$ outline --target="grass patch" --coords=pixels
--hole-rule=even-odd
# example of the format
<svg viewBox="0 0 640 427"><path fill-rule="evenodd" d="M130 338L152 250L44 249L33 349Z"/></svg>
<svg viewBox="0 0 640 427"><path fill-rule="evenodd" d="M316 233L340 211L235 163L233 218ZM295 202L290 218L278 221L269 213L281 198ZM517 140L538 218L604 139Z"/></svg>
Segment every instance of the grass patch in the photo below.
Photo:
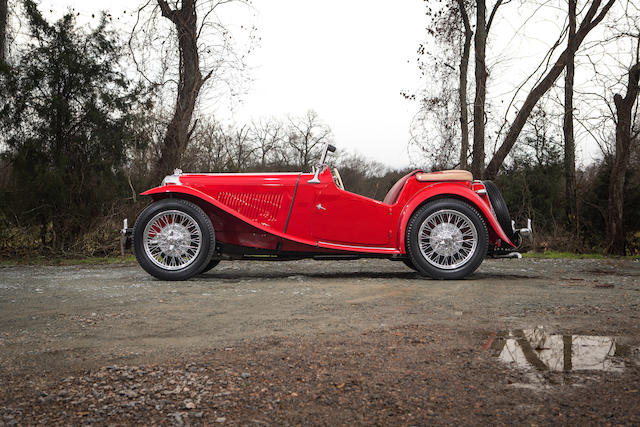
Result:
<svg viewBox="0 0 640 427"><path fill-rule="evenodd" d="M0 260L0 267L6 267L22 265L45 265L56 266L79 265L111 264L130 263L136 263L135 255L125 255L127 256L101 257L69 258L61 258L39 257L15 259Z"/></svg>
<svg viewBox="0 0 640 427"><path fill-rule="evenodd" d="M552 251L547 251L543 252L531 252L523 253L523 258L555 259L638 259L640 256L620 256L606 255L599 253L590 253L582 254L570 252Z"/></svg>

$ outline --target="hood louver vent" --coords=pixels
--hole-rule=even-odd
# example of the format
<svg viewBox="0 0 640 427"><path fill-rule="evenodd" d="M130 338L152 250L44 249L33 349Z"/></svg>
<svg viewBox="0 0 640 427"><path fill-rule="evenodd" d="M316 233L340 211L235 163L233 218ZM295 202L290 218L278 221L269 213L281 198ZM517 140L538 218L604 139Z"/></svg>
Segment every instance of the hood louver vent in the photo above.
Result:
<svg viewBox="0 0 640 427"><path fill-rule="evenodd" d="M267 222L265 223L275 222L281 205L282 198L282 194L248 193L240 193L220 192L217 197L219 201L227 206L252 220L259 222Z"/></svg>

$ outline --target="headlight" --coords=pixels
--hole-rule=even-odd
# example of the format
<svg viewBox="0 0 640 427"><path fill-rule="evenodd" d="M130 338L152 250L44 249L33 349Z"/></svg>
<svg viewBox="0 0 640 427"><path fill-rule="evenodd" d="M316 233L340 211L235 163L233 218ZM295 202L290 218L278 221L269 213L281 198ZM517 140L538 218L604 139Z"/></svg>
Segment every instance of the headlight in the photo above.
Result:
<svg viewBox="0 0 640 427"><path fill-rule="evenodd" d="M182 170L178 169L175 169L173 175L167 175L162 181L161 186L170 185L181 185L180 178L181 173L182 175Z"/></svg>

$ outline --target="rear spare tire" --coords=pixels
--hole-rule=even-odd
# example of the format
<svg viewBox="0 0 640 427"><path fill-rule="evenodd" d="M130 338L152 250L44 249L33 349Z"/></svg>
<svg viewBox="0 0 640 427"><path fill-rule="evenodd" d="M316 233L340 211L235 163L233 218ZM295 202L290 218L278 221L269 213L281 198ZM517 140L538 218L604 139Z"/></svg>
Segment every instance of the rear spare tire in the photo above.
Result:
<svg viewBox="0 0 640 427"><path fill-rule="evenodd" d="M489 180L485 180L483 183L495 214L499 224L506 235L513 243L514 240L514 232L509 212L505 201L500 191L495 183Z"/></svg>

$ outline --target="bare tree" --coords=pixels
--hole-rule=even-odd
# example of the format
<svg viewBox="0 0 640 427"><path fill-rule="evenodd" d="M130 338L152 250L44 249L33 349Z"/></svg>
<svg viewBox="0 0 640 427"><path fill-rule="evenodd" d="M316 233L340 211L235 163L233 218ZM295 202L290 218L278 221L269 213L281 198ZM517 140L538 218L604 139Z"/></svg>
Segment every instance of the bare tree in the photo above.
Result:
<svg viewBox="0 0 640 427"><path fill-rule="evenodd" d="M438 91L431 96L423 98L421 109L414 119L410 129L410 149L416 148L419 155L426 163L424 167L434 170L450 169L456 164L458 157L458 126L459 110L457 104L456 94L457 90L450 86L451 80L445 76L438 88L433 89Z"/></svg>
<svg viewBox="0 0 640 427"><path fill-rule="evenodd" d="M574 230L577 224L576 189L575 150L575 145L573 121L573 105L575 62L576 11L576 6L577 0L568 0L568 16L569 24L567 54L567 63L565 76L563 129L564 133L564 172L565 176L566 216L570 229Z"/></svg>
<svg viewBox="0 0 640 427"><path fill-rule="evenodd" d="M457 0L434 8L428 7L426 15L432 19L427 32L436 40L437 54L429 54L431 61L427 66L421 63L420 67L424 76L426 68L432 68L438 76L438 83L433 85L433 75L429 73L428 92L438 95L423 96L420 114L439 119L437 126L441 127L443 118L449 119L450 109L437 100L448 97L448 90L451 85L449 81L457 71L457 109L454 120L460 123L460 138L458 164L461 169L468 169L469 147L469 104L467 96L469 59L471 54L471 42L474 41L475 63L475 97L473 105L473 144L471 170L476 176L481 176L484 168L486 106L486 84L488 75L486 63L487 40L493 21L500 6L506 3L502 0L498 0L494 3L487 20L486 0L467 1ZM418 138L411 141L423 151L433 148L434 141L428 138L422 141ZM458 142L451 146L452 141L447 138L440 141L440 145L450 148L458 148ZM475 31L474 30L469 15L475 8ZM457 132L446 132L447 136L458 137ZM428 53L422 44L418 54ZM457 70L450 64L457 63ZM441 159L436 163L444 164ZM434 111L438 107L443 111ZM414 124L422 122L415 120ZM445 156L450 158L450 152Z"/></svg>
<svg viewBox="0 0 640 427"><path fill-rule="evenodd" d="M474 123L473 155L471 171L474 176L481 177L484 167L484 155L485 121L486 81L487 77L486 62L486 42L487 38L486 23L486 4L485 0L477 0L476 17L476 27L474 43L475 49L475 96L473 113Z"/></svg>
<svg viewBox="0 0 640 427"><path fill-rule="evenodd" d="M308 170L321 147L325 143L330 142L331 138L331 129L320 121L316 112L312 111L308 111L306 115L300 119L289 119L290 125L290 130L287 139L287 145L291 150L296 160L297 165L304 170Z"/></svg>
<svg viewBox="0 0 640 427"><path fill-rule="evenodd" d="M553 65L535 86L530 91L512 123L502 143L494 155L486 168L484 176L487 178L495 178L500 167L516 142L520 133L533 109L542 96L551 88L567 65L569 58L569 51L567 47L560 55ZM593 0L576 32L574 47L574 51L576 51L589 33L594 28L602 21L616 0L608 0L606 4L601 8L602 0Z"/></svg>
<svg viewBox="0 0 640 427"><path fill-rule="evenodd" d="M464 0L457 0L464 27L464 45L459 67L459 87L458 91L459 95L460 113L461 139L459 169L467 169L467 163L469 151L469 125L468 112L467 89L467 81L471 42L474 34L470 24L470 21L466 9L466 5Z"/></svg>
<svg viewBox="0 0 640 427"><path fill-rule="evenodd" d="M624 255L626 243L623 219L624 209L624 192L625 176L629 164L630 150L632 139L632 111L639 93L640 67L640 61L629 70L626 96L615 94L614 99L616 110L616 148L610 177L609 190L607 232L607 250L613 254Z"/></svg>
<svg viewBox="0 0 640 427"><path fill-rule="evenodd" d="M252 123L252 138L255 140L256 150L259 160L261 169L264 169L268 166L270 158L281 142L283 137L283 126L281 122L272 119L270 120L263 120Z"/></svg>
<svg viewBox="0 0 640 427"><path fill-rule="evenodd" d="M163 88L168 83L175 85L175 103L173 107L173 114L167 125L166 132L160 147L161 155L158 162L155 175L160 176L178 166L196 127L197 122L194 118L194 113L201 91L206 84L212 81L220 83L230 71L236 71L244 69L244 55L240 55L235 51L229 30L218 18L218 8L226 4L234 2L245 3L245 0L146 0L138 11L137 18L129 42L136 65L144 77L157 88Z"/></svg>
<svg viewBox="0 0 640 427"><path fill-rule="evenodd" d="M472 174L478 177L482 177L484 171L485 153L485 115L487 71L486 64L486 47L488 34L495 15L504 0L497 0L487 22L486 15L486 0L476 0L476 29L474 42L475 54L475 90L474 113L474 131L473 154L471 169Z"/></svg>
<svg viewBox="0 0 640 427"><path fill-rule="evenodd" d="M212 75L211 71L203 77L200 68L197 40L197 17L195 0L183 0L180 8L171 8L166 0L158 0L162 16L168 19L175 25L177 32L180 60L177 96L173 117L169 123L162 147L162 152L158 166L160 174L168 173L170 169L178 164L181 156L186 148L194 128L190 124L198 95L202 86Z"/></svg>
<svg viewBox="0 0 640 427"><path fill-rule="evenodd" d="M251 138L249 125L244 125L235 129L229 128L229 135L225 146L229 157L231 169L235 172L241 172L245 171L251 166L256 149Z"/></svg>
<svg viewBox="0 0 640 427"><path fill-rule="evenodd" d="M431 40L419 46L418 54L423 57L418 63L422 75L427 77L420 99L420 109L414 118L410 128L411 136L409 149L422 157L427 157L431 168L438 169L445 167L449 168L455 165L464 169L468 168L469 148L469 103L467 98L468 70L473 31L467 8L472 10L476 1L459 0L432 7L427 6L427 15L430 19L427 31ZM402 94L409 99L415 99L416 95Z"/></svg>
<svg viewBox="0 0 640 427"><path fill-rule="evenodd" d="M8 0L0 0L0 65L6 63L7 57L7 30L8 8Z"/></svg>
<svg viewBox="0 0 640 427"><path fill-rule="evenodd" d="M227 134L227 130L219 123L212 119L202 121L195 132L189 145L183 156L182 165L186 170L196 172L222 172L231 170L232 164L228 151L228 146L230 143L231 137ZM233 131L229 129L229 133Z"/></svg>

